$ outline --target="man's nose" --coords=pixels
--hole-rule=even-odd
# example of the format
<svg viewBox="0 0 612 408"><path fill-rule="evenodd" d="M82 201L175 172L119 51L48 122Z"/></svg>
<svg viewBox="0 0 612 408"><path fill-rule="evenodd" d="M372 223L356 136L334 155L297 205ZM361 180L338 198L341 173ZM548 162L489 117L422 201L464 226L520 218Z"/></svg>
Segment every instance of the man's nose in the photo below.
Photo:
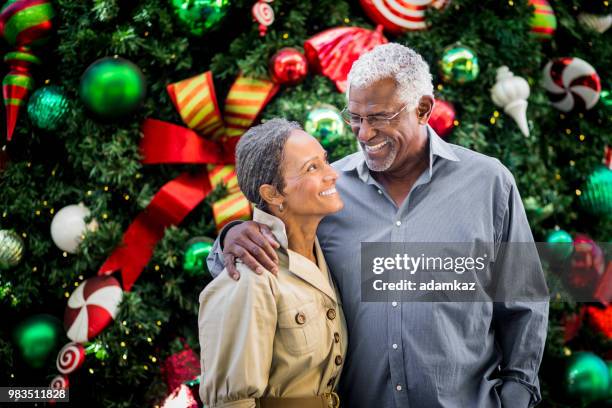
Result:
<svg viewBox="0 0 612 408"><path fill-rule="evenodd" d="M365 143L370 140L375 136L375 129L371 127L367 119L362 119L361 124L359 128L357 133L357 137L360 142Z"/></svg>

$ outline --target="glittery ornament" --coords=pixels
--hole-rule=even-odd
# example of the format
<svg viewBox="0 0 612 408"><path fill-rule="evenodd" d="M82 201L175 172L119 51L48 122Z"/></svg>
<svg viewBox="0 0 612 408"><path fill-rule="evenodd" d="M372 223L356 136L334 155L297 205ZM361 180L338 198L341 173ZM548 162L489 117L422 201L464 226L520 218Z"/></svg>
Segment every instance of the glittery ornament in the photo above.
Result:
<svg viewBox="0 0 612 408"><path fill-rule="evenodd" d="M33 125L41 129L48 130L55 130L62 124L69 111L69 100L59 86L47 86L38 89L34 92L29 101L27 110L29 118Z"/></svg>
<svg viewBox="0 0 612 408"><path fill-rule="evenodd" d="M24 251L24 243L20 236L13 231L9 230L0 230L0 269L7 269L17 265L22 260Z"/></svg>
<svg viewBox="0 0 612 408"><path fill-rule="evenodd" d="M580 197L580 204L591 214L605 218L612 218L612 170L604 166L600 166L589 175L586 184L583 188Z"/></svg>
<svg viewBox="0 0 612 408"><path fill-rule="evenodd" d="M180 23L189 33L195 36L200 37L204 34L213 30L217 27L226 15L230 6L230 0L172 0L171 2L174 12Z"/></svg>

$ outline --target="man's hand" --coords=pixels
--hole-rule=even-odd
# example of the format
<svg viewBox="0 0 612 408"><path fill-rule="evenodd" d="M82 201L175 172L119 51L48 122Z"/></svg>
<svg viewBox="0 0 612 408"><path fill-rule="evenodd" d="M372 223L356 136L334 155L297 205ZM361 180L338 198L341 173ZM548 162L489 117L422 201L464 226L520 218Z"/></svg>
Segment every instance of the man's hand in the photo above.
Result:
<svg viewBox="0 0 612 408"><path fill-rule="evenodd" d="M225 267L227 268L229 274L233 279L237 280L241 277L235 265L237 257L247 266L258 274L262 274L266 268L276 275L278 272L278 265L279 261L275 251L280 246L267 226L253 221L246 221L229 229L226 234L223 242L224 246L223 254Z"/></svg>

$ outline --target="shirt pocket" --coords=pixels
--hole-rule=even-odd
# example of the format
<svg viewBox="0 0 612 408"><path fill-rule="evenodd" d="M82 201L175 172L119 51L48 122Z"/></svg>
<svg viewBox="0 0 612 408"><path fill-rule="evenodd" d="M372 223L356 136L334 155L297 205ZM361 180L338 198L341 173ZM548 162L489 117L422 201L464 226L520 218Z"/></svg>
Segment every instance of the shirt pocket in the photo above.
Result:
<svg viewBox="0 0 612 408"><path fill-rule="evenodd" d="M325 332L324 327L325 323L324 318L325 314L322 306L315 301L285 309L278 314L278 330L279 338L284 347L292 354L300 355L309 353L316 349L322 342Z"/></svg>

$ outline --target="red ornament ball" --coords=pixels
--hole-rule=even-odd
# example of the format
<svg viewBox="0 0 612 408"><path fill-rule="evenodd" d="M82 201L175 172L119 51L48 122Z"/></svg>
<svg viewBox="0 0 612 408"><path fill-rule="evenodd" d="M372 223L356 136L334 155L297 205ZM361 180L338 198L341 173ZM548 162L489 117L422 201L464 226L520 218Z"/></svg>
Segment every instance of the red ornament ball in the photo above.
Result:
<svg viewBox="0 0 612 408"><path fill-rule="evenodd" d="M275 83L287 85L295 85L303 81L308 73L308 64L305 56L300 52L293 48L288 47L280 50L270 58L269 68L272 79Z"/></svg>
<svg viewBox="0 0 612 408"><path fill-rule="evenodd" d="M456 114L453 106L451 103L441 100L436 100L433 109L432 113L429 119L429 124L440 137L446 137L453 130Z"/></svg>
<svg viewBox="0 0 612 408"><path fill-rule="evenodd" d="M584 234L577 234L574 240L574 251L571 258L571 268L566 278L566 282L571 289L582 296L587 295L591 295L604 272L605 260L602 249L588 236Z"/></svg>

